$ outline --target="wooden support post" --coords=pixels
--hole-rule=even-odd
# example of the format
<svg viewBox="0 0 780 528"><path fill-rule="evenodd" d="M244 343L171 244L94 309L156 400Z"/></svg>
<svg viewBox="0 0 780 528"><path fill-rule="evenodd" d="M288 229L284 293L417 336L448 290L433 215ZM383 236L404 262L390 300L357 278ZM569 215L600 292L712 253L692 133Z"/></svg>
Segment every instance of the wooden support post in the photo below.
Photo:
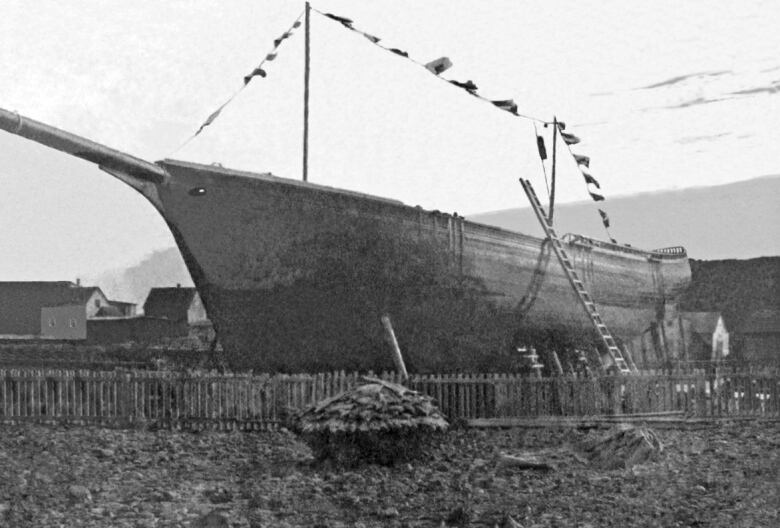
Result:
<svg viewBox="0 0 780 528"><path fill-rule="evenodd" d="M556 351L554 350L551 351L558 374L562 376L564 372L560 361Z"/></svg>
<svg viewBox="0 0 780 528"><path fill-rule="evenodd" d="M553 125L552 158L551 166L552 164L551 173L551 186L549 198L548 216L548 220L552 225L553 219L553 214L555 201L556 179L556 156L557 146L558 124L557 119L554 115Z"/></svg>
<svg viewBox="0 0 780 528"><path fill-rule="evenodd" d="M388 342L390 344L393 354L393 360L397 370L405 382L408 378L408 374L403 359L400 348L397 341L390 319L388 315L382 315L381 320L385 330Z"/></svg>

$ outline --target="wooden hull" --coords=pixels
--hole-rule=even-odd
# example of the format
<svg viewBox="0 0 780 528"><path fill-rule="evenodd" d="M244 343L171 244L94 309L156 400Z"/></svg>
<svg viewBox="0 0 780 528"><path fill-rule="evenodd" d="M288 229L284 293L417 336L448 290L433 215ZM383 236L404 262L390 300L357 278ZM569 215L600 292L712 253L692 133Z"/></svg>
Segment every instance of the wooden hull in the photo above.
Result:
<svg viewBox="0 0 780 528"><path fill-rule="evenodd" d="M159 162L170 176L156 185L155 204L171 228L216 329L230 365L261 370L300 370L329 368L383 368L391 364L379 317L389 313L405 355L415 370L486 368L525 340L551 334L571 340L592 334L591 324L547 243L542 239L466 221L458 217L408 206L397 202L296 181L176 161ZM664 256L605 244L569 243L568 252L613 334L626 340L635 337L664 315L665 305L674 304L691 279L686 255Z"/></svg>

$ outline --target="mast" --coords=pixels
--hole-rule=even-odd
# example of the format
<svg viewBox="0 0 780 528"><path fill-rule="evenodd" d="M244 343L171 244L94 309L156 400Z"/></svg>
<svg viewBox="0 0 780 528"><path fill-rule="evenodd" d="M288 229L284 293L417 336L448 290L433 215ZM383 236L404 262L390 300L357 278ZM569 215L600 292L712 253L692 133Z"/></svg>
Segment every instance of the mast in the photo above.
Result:
<svg viewBox="0 0 780 528"><path fill-rule="evenodd" d="M553 126L552 160L551 179L551 186L549 200L549 209L548 220L552 225L553 219L553 215L555 195L556 175L556 158L558 127L557 119L554 115Z"/></svg>
<svg viewBox="0 0 780 528"><path fill-rule="evenodd" d="M310 4L307 0L305 4L305 54L304 77L304 117L303 140L303 154L302 177L303 181L308 181L308 126L309 104L309 90L310 68Z"/></svg>

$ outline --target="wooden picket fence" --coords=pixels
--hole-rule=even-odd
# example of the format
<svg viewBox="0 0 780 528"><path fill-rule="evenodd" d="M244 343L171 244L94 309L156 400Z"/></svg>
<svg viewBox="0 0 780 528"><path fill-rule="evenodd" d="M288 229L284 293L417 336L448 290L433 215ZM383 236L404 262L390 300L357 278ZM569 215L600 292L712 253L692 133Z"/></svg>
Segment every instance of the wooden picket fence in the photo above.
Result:
<svg viewBox="0 0 780 528"><path fill-rule="evenodd" d="M0 421L69 422L129 426L151 425L168 428L209 428L255 430L283 424L291 414L307 405L338 393L359 383L362 375L342 372L311 375L264 375L128 370L0 369ZM570 377L537 378L503 374L415 375L405 382L407 386L433 397L449 419L545 417L550 416L585 416L648 413L679 412L692 417L739 417L780 418L780 376L776 373L730 373L721 376L646 374L617 377L586 378ZM395 374L385 373L378 376L389 381L400 381Z"/></svg>

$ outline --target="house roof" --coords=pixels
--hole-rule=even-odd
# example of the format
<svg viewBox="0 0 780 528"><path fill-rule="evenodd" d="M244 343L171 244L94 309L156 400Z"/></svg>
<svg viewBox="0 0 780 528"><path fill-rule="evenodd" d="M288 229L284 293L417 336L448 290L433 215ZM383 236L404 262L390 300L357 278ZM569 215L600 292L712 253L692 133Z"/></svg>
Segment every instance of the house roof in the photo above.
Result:
<svg viewBox="0 0 780 528"><path fill-rule="evenodd" d="M82 287L69 281L54 281L50 282L34 281L21 281L19 282L0 282L0 300L3 304L12 303L17 306L35 305L38 309L43 306L53 306L71 304L85 304L96 291L101 291L99 287L95 286Z"/></svg>
<svg viewBox="0 0 780 528"><path fill-rule="evenodd" d="M764 309L753 313L747 319L740 329L740 333L746 334L769 333L776 334L780 334L780 310Z"/></svg>
<svg viewBox="0 0 780 528"><path fill-rule="evenodd" d="M705 334L711 336L717 327L718 321L721 317L720 312L682 312L681 317L690 322L692 331L698 334Z"/></svg>
<svg viewBox="0 0 780 528"><path fill-rule="evenodd" d="M162 317L174 320L186 320L187 316L187 312L190 307L197 292L196 288L176 287L168 287L166 288L152 288L144 304L144 314L148 316L157 317Z"/></svg>
<svg viewBox="0 0 780 528"><path fill-rule="evenodd" d="M40 332L40 324L41 308L45 306L78 305L84 305L95 292L101 289L95 286L83 287L69 281L22 281L18 282L0 282L0 333L9 334L36 334Z"/></svg>

